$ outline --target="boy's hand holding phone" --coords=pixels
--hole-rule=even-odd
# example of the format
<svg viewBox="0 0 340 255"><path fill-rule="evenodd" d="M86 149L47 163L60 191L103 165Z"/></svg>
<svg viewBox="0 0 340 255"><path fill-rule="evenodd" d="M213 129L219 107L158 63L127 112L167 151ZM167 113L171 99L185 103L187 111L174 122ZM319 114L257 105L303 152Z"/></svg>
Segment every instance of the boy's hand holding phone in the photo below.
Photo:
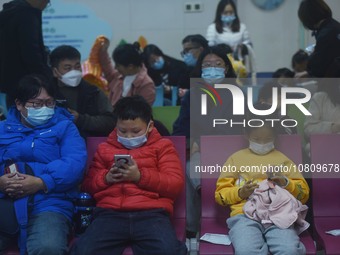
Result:
<svg viewBox="0 0 340 255"><path fill-rule="evenodd" d="M132 158L130 155L115 155L115 162L107 174L105 178L107 183L110 184L118 183L123 181L138 182L140 179L140 172L136 163Z"/></svg>

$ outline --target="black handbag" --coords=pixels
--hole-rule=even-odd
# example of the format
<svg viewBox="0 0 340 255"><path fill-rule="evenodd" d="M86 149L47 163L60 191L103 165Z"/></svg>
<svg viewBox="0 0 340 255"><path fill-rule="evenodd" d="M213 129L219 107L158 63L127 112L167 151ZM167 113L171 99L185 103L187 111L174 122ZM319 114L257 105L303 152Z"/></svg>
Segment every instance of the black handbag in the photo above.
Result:
<svg viewBox="0 0 340 255"><path fill-rule="evenodd" d="M0 209L1 213L0 220L0 232L3 233L7 235L14 235L18 233L19 231L19 225L17 220L15 211L14 206L14 202L12 199L6 198L0 198Z"/></svg>

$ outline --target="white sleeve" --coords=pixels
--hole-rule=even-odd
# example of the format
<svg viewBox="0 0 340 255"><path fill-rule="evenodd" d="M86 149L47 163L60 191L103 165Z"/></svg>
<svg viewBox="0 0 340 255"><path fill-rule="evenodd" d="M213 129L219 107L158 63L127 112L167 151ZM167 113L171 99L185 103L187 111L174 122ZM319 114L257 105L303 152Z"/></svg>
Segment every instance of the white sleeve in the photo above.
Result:
<svg viewBox="0 0 340 255"><path fill-rule="evenodd" d="M315 93L310 102L309 109L309 110L312 115L310 116L306 116L305 122L304 125L304 131L307 138L311 135L317 133L331 133L331 127L333 122L332 121L322 120L323 108L325 104L324 99L327 96L323 94L325 93L323 92L319 93Z"/></svg>
<svg viewBox="0 0 340 255"><path fill-rule="evenodd" d="M206 38L208 42L209 47L210 46L213 46L217 44L215 37L216 37L216 32L215 23L214 23L210 25L209 24L207 31Z"/></svg>
<svg viewBox="0 0 340 255"><path fill-rule="evenodd" d="M241 23L241 27L240 30L242 30L242 44L248 45L252 45L250 38L249 33L246 27L243 23Z"/></svg>

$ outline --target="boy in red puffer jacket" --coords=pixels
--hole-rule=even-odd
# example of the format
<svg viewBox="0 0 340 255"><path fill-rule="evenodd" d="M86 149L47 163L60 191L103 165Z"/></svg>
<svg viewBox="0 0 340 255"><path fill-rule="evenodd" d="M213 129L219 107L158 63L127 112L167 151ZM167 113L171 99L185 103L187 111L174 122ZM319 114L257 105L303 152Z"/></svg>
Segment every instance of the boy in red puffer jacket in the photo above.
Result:
<svg viewBox="0 0 340 255"><path fill-rule="evenodd" d="M127 245L131 245L135 254L152 254L175 255L186 254L186 248L185 244L177 240L176 235L169 218L173 211L173 204L184 185L184 179L180 161L176 151L171 141L162 137L154 127L152 117L152 110L149 104L140 96L120 98L115 107L114 112L117 117L117 126L109 136L106 142L99 145L92 163L83 183L83 190L90 193L97 202L97 207L94 212L94 220L72 249L72 254L90 255L95 254L121 254ZM132 156L131 163L120 166L115 165L113 157L118 154L127 154Z"/></svg>

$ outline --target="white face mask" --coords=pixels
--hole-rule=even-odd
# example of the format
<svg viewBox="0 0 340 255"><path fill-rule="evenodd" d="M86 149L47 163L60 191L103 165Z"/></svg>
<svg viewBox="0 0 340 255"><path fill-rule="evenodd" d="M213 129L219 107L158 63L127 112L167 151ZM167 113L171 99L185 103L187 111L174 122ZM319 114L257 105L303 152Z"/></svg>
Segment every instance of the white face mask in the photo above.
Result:
<svg viewBox="0 0 340 255"><path fill-rule="evenodd" d="M82 72L78 70L72 70L62 75L62 76L60 80L66 85L72 87L76 87L80 84L82 77Z"/></svg>
<svg viewBox="0 0 340 255"><path fill-rule="evenodd" d="M259 155L264 155L268 153L274 149L275 148L274 143L275 142L270 142L265 144L261 144L253 142L254 141L249 140L249 149L255 153Z"/></svg>

